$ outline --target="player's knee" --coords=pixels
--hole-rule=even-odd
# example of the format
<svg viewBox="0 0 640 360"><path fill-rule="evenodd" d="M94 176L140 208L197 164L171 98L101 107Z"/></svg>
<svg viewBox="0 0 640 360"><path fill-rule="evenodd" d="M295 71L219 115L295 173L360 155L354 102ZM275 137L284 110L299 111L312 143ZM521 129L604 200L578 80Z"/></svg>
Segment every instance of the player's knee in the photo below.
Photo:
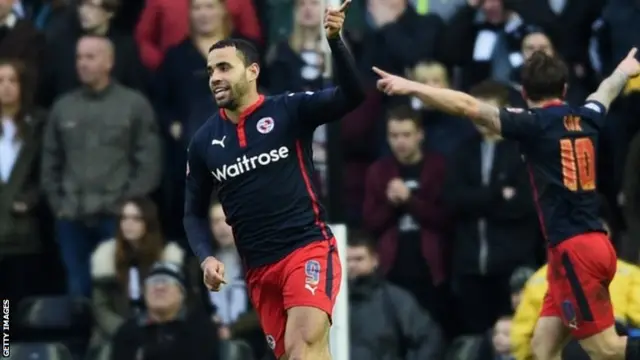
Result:
<svg viewBox="0 0 640 360"><path fill-rule="evenodd" d="M600 360L620 360L624 359L626 343L625 339L618 336L613 329L608 329L608 330L590 338L580 341L581 346L590 357L591 359Z"/></svg>

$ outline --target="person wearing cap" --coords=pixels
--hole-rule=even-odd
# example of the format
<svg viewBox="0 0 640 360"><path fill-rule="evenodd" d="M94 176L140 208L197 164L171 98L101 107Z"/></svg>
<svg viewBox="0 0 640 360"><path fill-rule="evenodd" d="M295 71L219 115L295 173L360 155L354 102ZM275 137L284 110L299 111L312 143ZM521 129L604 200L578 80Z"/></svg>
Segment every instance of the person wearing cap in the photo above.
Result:
<svg viewBox="0 0 640 360"><path fill-rule="evenodd" d="M522 292L520 303L517 308L512 322L511 333L511 342L513 354L516 360L528 360L533 358L532 350L530 346L535 326L540 313L547 288L547 265L545 264L533 274L526 283ZM637 295L640 291L640 268L624 261L617 260L617 271L609 287L610 296L617 322L631 327L640 325L640 299ZM609 233L608 224L604 220L605 228Z"/></svg>
<svg viewBox="0 0 640 360"><path fill-rule="evenodd" d="M152 268L149 274L144 281L144 291L145 311L125 323L117 332L113 340L111 355L111 360L173 360L178 359L201 360L219 360L220 345L215 324L205 314L187 308L185 301L186 297L186 280L179 265L169 262L157 262Z"/></svg>

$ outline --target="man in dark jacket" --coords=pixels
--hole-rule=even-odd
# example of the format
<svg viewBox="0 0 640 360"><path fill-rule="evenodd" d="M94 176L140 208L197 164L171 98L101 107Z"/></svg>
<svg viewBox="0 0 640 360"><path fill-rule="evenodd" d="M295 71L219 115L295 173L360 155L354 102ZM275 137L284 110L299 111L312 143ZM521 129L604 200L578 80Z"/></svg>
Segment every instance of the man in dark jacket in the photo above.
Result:
<svg viewBox="0 0 640 360"><path fill-rule="evenodd" d="M388 139L393 155L379 160L368 169L365 185L365 199L363 209L364 224L371 233L379 239L379 248L381 269L388 277L391 282L404 288L412 293L424 307L436 316L443 313L439 304L443 302L439 289L445 279L442 247L448 226L448 216L441 203L441 189L444 176L444 161L441 156L422 151L421 146L424 136L421 115L407 106L402 106L391 111L388 117L387 130Z"/></svg>
<svg viewBox="0 0 640 360"><path fill-rule="evenodd" d="M507 141L483 129L479 129L481 134L460 147L456 153L448 171L445 189L445 198L455 217L455 236L453 244L453 289L462 332L466 334L480 334L491 328L500 316L511 312L509 280L514 268L535 262L534 255L539 233L527 176L517 143ZM492 102L505 107L508 90L501 84L494 82L484 82L473 88L471 94L488 102Z"/></svg>
<svg viewBox="0 0 640 360"><path fill-rule="evenodd" d="M185 278L176 264L166 262L155 264L144 283L144 295L147 312L123 324L116 334L113 341L111 355L111 360L173 360L178 359L201 360L218 360L220 353L216 327L207 315L189 311L184 305L185 295Z"/></svg>
<svg viewBox="0 0 640 360"><path fill-rule="evenodd" d="M442 337L439 327L417 303L411 294L402 289L388 283L376 272L378 258L371 240L364 234L356 232L350 235L347 252L348 274L350 281L349 301L350 307L350 360L432 360L441 359Z"/></svg>

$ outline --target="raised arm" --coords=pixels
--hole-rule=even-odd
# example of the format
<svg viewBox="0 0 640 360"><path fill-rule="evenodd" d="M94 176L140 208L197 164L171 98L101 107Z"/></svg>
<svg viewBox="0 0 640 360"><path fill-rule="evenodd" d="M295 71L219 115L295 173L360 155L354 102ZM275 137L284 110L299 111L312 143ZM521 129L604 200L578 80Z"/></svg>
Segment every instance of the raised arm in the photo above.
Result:
<svg viewBox="0 0 640 360"><path fill-rule="evenodd" d="M626 57L621 62L610 76L603 80L596 91L587 97L587 101L596 101L603 105L607 110L612 102L620 93L627 83L628 79L640 75L640 64L636 58L637 48L632 48Z"/></svg>
<svg viewBox="0 0 640 360"><path fill-rule="evenodd" d="M381 77L377 85L379 89L389 95L412 95L420 98L423 102L431 107L454 116L467 117L475 123L483 126L497 133L501 133L500 110L499 108L481 101L463 92L429 86L400 77L401 76L392 75L374 67L373 70Z"/></svg>

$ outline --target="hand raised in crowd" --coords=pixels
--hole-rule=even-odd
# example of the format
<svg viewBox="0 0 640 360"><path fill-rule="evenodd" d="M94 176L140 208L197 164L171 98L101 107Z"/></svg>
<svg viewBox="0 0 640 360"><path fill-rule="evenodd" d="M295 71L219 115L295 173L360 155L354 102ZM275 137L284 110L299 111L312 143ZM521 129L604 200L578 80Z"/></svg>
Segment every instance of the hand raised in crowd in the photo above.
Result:
<svg viewBox="0 0 640 360"><path fill-rule="evenodd" d="M225 273L224 268L224 264L220 261L213 257L208 257L202 262L201 266L203 273L203 280L208 290L216 292L220 290L222 284L226 284L224 277Z"/></svg>
<svg viewBox="0 0 640 360"><path fill-rule="evenodd" d="M637 52L637 48L633 47L624 59L620 63L617 68L619 70L623 72L630 78L640 75L640 64L636 58Z"/></svg>
<svg viewBox="0 0 640 360"><path fill-rule="evenodd" d="M327 8L325 12L324 27L326 32L327 38L334 38L338 36L343 27L345 18L345 14L352 0L345 0L342 4L339 9L331 8Z"/></svg>
<svg viewBox="0 0 640 360"><path fill-rule="evenodd" d="M377 88L381 91L388 95L406 95L410 94L413 90L414 83L411 81L402 77L390 74L376 67L371 68L375 73L381 77L377 82Z"/></svg>

